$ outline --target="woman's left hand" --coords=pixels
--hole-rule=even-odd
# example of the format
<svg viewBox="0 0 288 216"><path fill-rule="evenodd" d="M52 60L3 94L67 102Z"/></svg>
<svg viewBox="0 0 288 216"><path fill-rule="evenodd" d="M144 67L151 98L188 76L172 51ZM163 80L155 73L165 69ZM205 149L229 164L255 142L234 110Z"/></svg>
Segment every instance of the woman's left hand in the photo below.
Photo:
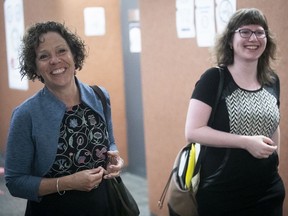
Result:
<svg viewBox="0 0 288 216"><path fill-rule="evenodd" d="M123 168L124 164L124 163L123 159L119 156L119 152L117 151L108 151L108 161L107 167L104 176L105 180L106 179L112 178L120 175L121 169Z"/></svg>

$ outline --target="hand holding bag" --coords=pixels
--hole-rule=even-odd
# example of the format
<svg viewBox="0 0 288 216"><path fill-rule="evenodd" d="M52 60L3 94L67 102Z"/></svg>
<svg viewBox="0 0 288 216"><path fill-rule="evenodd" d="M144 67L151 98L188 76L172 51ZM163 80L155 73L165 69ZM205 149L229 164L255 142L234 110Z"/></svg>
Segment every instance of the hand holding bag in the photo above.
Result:
<svg viewBox="0 0 288 216"><path fill-rule="evenodd" d="M135 200L132 195L126 187L123 182L120 176L118 176L111 179L107 179L107 187L109 199L109 203L111 207L111 212L113 216L138 216L140 213L138 206ZM93 89L96 95L98 95L101 100L104 112L105 117L106 115L107 106L106 102L106 98L102 91L98 86L95 85L90 87L94 88Z"/></svg>
<svg viewBox="0 0 288 216"><path fill-rule="evenodd" d="M166 185L158 202L158 208L162 209L166 194L166 192L168 197L167 200L168 208L170 216L198 216L197 207L197 202L195 198L198 188L200 182L200 178L201 162L205 155L206 147L196 143L190 143L181 149L177 155L171 172ZM219 102L223 87L224 79L223 71L219 67L220 82L219 80L218 90L216 98L208 124L211 125L214 119L216 108Z"/></svg>

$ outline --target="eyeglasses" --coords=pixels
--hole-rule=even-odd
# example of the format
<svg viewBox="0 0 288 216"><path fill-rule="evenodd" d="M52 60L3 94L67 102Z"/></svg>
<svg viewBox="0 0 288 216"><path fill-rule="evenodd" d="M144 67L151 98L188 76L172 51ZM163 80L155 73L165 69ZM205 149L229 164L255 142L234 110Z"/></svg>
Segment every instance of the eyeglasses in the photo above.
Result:
<svg viewBox="0 0 288 216"><path fill-rule="evenodd" d="M250 38L253 33L257 38L262 39L266 37L266 31L264 30L259 30L253 31L249 29L239 29L235 31L235 33L239 33L242 38Z"/></svg>

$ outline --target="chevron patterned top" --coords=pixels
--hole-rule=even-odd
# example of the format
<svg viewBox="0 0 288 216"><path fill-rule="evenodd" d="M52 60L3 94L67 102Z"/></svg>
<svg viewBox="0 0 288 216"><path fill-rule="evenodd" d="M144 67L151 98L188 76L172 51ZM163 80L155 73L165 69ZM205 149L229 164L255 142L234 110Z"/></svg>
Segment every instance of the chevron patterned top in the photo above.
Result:
<svg viewBox="0 0 288 216"><path fill-rule="evenodd" d="M226 105L228 110L230 123L230 132L234 134L249 135L263 135L269 137L271 137L277 128L280 119L280 115L275 96L273 95L264 88L261 88L261 90L255 91L246 91L242 89L238 88L230 95L226 99Z"/></svg>

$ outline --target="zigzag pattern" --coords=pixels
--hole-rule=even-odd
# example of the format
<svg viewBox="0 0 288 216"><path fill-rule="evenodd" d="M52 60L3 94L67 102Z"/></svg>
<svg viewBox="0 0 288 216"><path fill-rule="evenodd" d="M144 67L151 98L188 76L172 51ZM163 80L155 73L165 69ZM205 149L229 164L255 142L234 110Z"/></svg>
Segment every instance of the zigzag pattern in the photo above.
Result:
<svg viewBox="0 0 288 216"><path fill-rule="evenodd" d="M240 89L235 90L231 95L226 98L226 103L228 111L230 123L230 132L234 134L249 135L262 135L266 136L271 137L277 128L280 120L280 115L278 107L276 98L266 90L263 88L262 90L255 92L251 92Z"/></svg>

